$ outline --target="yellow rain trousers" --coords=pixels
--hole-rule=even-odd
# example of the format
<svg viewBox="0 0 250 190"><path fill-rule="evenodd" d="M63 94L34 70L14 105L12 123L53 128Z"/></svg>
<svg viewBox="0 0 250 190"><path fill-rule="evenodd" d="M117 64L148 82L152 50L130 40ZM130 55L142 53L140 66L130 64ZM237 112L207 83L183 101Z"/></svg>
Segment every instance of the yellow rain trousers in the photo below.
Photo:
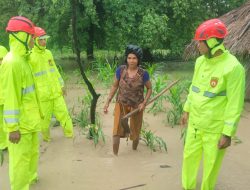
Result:
<svg viewBox="0 0 250 190"><path fill-rule="evenodd" d="M4 125L3 118L3 107L4 99L3 95L2 82L1 83L2 79L0 75L0 150L3 149L7 148L7 134L3 129L3 123ZM7 49L5 47L1 46L0 47L0 61L1 63L2 61L3 57L8 53ZM0 62L0 70L1 68L1 64Z"/></svg>
<svg viewBox="0 0 250 190"><path fill-rule="evenodd" d="M4 101L3 115L4 117L4 130L8 133L16 131L20 131L21 138L18 144L14 144L8 141L9 159L9 173L11 186L11 190L29 190L30 183L37 180L37 172L39 152L38 132L40 131L39 125L40 127L41 116L37 99L32 72L31 68L27 61L26 47L11 34L9 36L10 52L4 57L0 71L0 76L2 76L2 82ZM24 43L27 38L28 33L22 32L13 34Z"/></svg>
<svg viewBox="0 0 250 190"><path fill-rule="evenodd" d="M225 151L225 150L218 150L218 143L222 135L231 136L235 134L242 110L244 101L245 89L245 73L244 69L237 59L226 50L225 49L224 53L216 57L209 59L204 56L199 57L196 62L194 74L188 97L184 107L184 111L189 113L189 121L183 158L182 181L182 185L185 190L194 190L196 187L196 182L197 172L203 155L203 177L201 190L214 190L218 175Z"/></svg>
<svg viewBox="0 0 250 190"><path fill-rule="evenodd" d="M11 163L9 166L9 171L11 187L11 190L29 190L29 186L34 183L38 182L38 176L37 172L38 168L39 152L39 139L37 131L32 133L22 134L20 142L16 145L9 143L9 145L8 149L10 157L9 158L9 162Z"/></svg>
<svg viewBox="0 0 250 190"><path fill-rule="evenodd" d="M217 148L218 144L221 134L215 133L207 133L201 130L196 129L192 127L188 127L188 131L187 133L184 151L183 166L183 170L182 183L185 190L196 190L196 179L198 171L202 157L202 153L204 155L203 160L203 171L202 190L214 190L214 188L220 167L225 153L225 149L220 150Z"/></svg>
<svg viewBox="0 0 250 190"><path fill-rule="evenodd" d="M54 61L52 54L46 47L39 46L38 41L38 37L35 40L35 45L30 56L29 62L32 68L33 73L35 80L37 93L41 108L44 118L41 124L42 134L44 141L51 141L49 126L51 121L52 113L60 123L62 127L64 132L64 136L69 138L73 137L73 127L72 120L69 114L65 101L63 97L62 89L64 85L63 79L59 73Z"/></svg>
<svg viewBox="0 0 250 190"><path fill-rule="evenodd" d="M3 123L4 125L3 118L3 105L0 105L0 150L2 150L6 148L7 148L7 134L3 129Z"/></svg>

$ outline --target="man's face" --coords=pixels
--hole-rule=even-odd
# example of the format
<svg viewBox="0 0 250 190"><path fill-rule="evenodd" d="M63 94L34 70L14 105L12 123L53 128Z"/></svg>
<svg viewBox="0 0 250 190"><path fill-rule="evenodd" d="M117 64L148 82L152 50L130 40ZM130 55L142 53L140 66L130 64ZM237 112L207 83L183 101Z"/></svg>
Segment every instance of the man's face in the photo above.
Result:
<svg viewBox="0 0 250 190"><path fill-rule="evenodd" d="M209 49L204 41L198 41L197 47L200 53L200 54L204 55L208 54L209 50Z"/></svg>
<svg viewBox="0 0 250 190"><path fill-rule="evenodd" d="M38 44L41 46L45 47L46 45L46 39L38 39Z"/></svg>

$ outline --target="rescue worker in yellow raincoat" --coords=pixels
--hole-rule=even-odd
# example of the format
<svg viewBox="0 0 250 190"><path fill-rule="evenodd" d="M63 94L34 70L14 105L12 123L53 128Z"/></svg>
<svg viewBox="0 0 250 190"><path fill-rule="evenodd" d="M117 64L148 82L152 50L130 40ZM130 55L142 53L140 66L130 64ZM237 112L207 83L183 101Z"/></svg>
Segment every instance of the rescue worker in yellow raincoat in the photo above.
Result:
<svg viewBox="0 0 250 190"><path fill-rule="evenodd" d="M32 68L33 73L35 80L37 93L39 98L41 108L44 118L41 124L42 134L44 141L49 141L51 140L49 127L50 125L52 115L53 113L58 121L59 121L63 128L65 137L69 137L69 138L73 137L73 127L71 118L68 112L66 104L63 95L63 91L64 83L62 78L58 71L51 52L46 48L46 42L49 37L46 33L45 30L39 27L35 27L35 40L31 55L30 56L29 62Z"/></svg>
<svg viewBox="0 0 250 190"><path fill-rule="evenodd" d="M227 34L227 29L224 23L218 19L211 19L203 23L197 28L194 39L198 41L198 50L202 55L196 60L195 69L192 82L187 100L184 106L184 114L182 118L182 125L188 123L187 133L184 151L182 171L182 185L185 190L192 190L196 189L196 181L198 169L203 155L203 176L201 190L214 190L217 178L225 152L226 148L230 146L231 142L231 138L236 132L237 127L243 107L245 86L245 72L243 67L239 62L223 45L223 40Z"/></svg>
<svg viewBox="0 0 250 190"><path fill-rule="evenodd" d="M4 132L3 127L3 100L4 102L3 96L2 79L0 75L0 150L3 150L7 148L7 134L8 133ZM7 49L3 46L0 46L0 70L1 68L1 64L4 56L8 53Z"/></svg>
<svg viewBox="0 0 250 190"><path fill-rule="evenodd" d="M39 154L39 140L38 135L41 118L34 82L31 68L27 59L29 55L29 46L32 41L32 36L34 33L34 24L28 19L21 16L11 17L5 30L9 33L9 40L10 52L3 58L0 74L2 77L2 82L4 97L4 106L3 110L4 122L4 129L8 132L9 136L8 150L9 152L9 171L11 190L29 190L30 184L35 183L38 179L37 169Z"/></svg>

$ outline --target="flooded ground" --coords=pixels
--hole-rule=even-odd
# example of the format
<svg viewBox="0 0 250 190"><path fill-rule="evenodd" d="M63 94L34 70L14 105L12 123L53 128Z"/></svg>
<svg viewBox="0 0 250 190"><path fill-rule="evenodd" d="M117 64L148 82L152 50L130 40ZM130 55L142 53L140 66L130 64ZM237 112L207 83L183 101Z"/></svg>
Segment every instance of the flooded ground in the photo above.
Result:
<svg viewBox="0 0 250 190"><path fill-rule="evenodd" d="M106 143L99 143L95 149L94 144L83 135L80 127L75 127L75 138L72 140L63 138L61 127L55 127L51 128L52 137L53 139L51 143L47 143L41 142L40 151L41 152L39 164L39 182L31 187L31 190L71 190L123 190L127 189L144 190L181 190L181 170L183 143L180 139L181 133L180 125L172 128L163 122L166 118L165 113L161 113L156 115L145 113L144 119L147 124L149 129L155 132L155 134L163 138L167 142L168 152L153 152L141 141L137 151L132 150L132 143L122 138L118 157L112 155L112 137L113 111L114 103L112 103L107 115L102 114L102 109L107 91L102 88L97 88L98 92L105 95L100 97L97 110L100 114L101 122L106 139ZM249 138L250 130L250 104L246 104L244 113L240 122L237 134L242 143L234 144L228 149L217 184L216 190L245 190L249 189L250 183L250 165L249 161L250 155L250 142ZM77 77L73 76L67 81L67 93L66 100L70 108L79 106L79 98L85 93L80 84L76 84ZM8 175L8 155L6 152L4 165L0 169L0 190L10 190ZM201 182L201 172L200 170L198 185L199 186Z"/></svg>

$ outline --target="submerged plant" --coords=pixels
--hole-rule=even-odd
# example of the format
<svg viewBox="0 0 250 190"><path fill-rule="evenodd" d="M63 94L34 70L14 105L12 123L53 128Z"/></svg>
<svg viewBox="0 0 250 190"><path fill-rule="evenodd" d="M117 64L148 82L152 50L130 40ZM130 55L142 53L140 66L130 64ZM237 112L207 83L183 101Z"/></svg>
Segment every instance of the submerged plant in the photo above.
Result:
<svg viewBox="0 0 250 190"><path fill-rule="evenodd" d="M82 128L84 136L85 134L87 138L94 141L94 145L96 146L99 142L101 138L104 143L105 143L105 137L101 127L100 126L100 118L98 114L96 116L96 124L91 124L90 119L89 111L91 104L91 95L89 94L85 95L82 100L78 100L80 101L82 106L80 107L82 108L80 112L74 119L75 122Z"/></svg>
<svg viewBox="0 0 250 190"><path fill-rule="evenodd" d="M146 129L142 129L141 132L141 140L143 140L146 144L151 150L151 151L155 152L157 149L157 148L161 150L164 149L167 153L167 147L166 143L162 138L155 135L151 130L147 131Z"/></svg>
<svg viewBox="0 0 250 190"><path fill-rule="evenodd" d="M101 127L95 124L90 124L85 127L85 128L87 132L87 138L93 140L94 142L95 147L98 143L99 143L100 139L105 143L105 137L103 131Z"/></svg>
<svg viewBox="0 0 250 190"><path fill-rule="evenodd" d="M189 85L190 87L190 83L189 81L185 81L181 84L178 84L172 88L170 90L168 96L167 94L167 99L171 106L167 112L167 121L172 127L175 125L179 124L179 122L183 113L183 107L185 102L186 101L182 98L184 93L187 93L188 89Z"/></svg>
<svg viewBox="0 0 250 190"><path fill-rule="evenodd" d="M154 97L159 93L167 86L166 82L168 77L167 75L161 75L163 76L158 76L153 78L152 83L153 88L152 93L152 97ZM161 96L153 102L151 107L149 108L148 112L150 112L154 114L154 115L160 112L166 111L163 103L166 98L166 95L162 94L164 95Z"/></svg>
<svg viewBox="0 0 250 190"><path fill-rule="evenodd" d="M88 125L89 123L90 125L90 115L89 115L91 103L91 97L90 93L86 93L88 94L86 95L81 99L78 99L78 103L79 102L81 106L81 110L79 114L74 118L74 121L82 128L86 128L84 127Z"/></svg>

